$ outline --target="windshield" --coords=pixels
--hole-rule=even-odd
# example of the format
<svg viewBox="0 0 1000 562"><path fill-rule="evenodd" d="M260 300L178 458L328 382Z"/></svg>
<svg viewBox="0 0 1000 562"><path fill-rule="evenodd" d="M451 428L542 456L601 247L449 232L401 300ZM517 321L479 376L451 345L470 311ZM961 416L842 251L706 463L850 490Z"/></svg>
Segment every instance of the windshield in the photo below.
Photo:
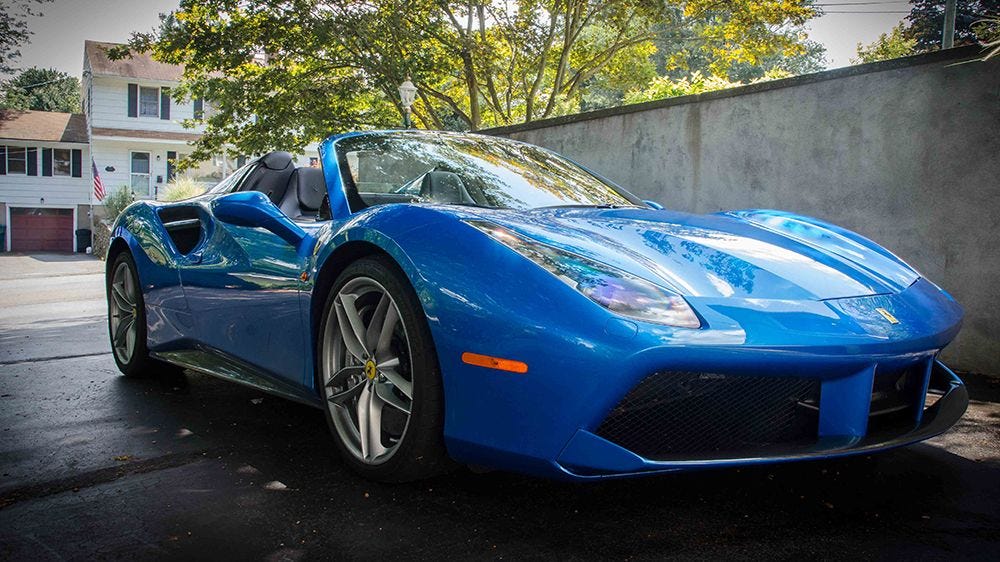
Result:
<svg viewBox="0 0 1000 562"><path fill-rule="evenodd" d="M550 151L535 146L495 137L442 133L403 132L399 133L364 135L342 139L336 143L338 156L348 190L355 191L365 206L400 202L452 204L511 209L528 209L552 206L617 206L642 205L638 199Z"/></svg>

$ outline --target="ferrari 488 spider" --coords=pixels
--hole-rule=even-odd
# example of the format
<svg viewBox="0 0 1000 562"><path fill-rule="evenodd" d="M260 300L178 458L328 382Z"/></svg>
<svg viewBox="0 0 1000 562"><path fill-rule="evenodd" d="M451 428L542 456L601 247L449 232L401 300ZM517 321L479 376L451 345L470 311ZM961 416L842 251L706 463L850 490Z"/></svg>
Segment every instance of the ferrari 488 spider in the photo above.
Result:
<svg viewBox="0 0 1000 562"><path fill-rule="evenodd" d="M131 377L168 365L215 375L321 408L345 462L372 479L395 481L423 478L460 463L576 480L853 454L908 444L939 434L960 419L969 400L963 383L936 358L960 329L962 311L954 299L885 249L856 234L812 218L777 211L749 210L697 215L668 211L549 151L511 140L467 134L400 131L355 133L332 137L321 145L322 168L296 167L289 153L272 152L246 165L203 195L175 203L135 202L115 221L108 255L107 286L111 343L119 369Z"/></svg>

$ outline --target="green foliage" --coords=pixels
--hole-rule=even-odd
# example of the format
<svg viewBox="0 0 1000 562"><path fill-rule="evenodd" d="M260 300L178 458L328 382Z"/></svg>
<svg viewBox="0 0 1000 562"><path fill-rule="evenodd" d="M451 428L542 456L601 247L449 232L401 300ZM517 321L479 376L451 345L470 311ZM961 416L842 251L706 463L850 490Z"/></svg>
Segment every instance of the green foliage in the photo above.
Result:
<svg viewBox="0 0 1000 562"><path fill-rule="evenodd" d="M178 9L164 17L157 31L134 35L127 48L114 51L111 56L127 56L129 50L150 51L158 61L185 65L184 83L172 93L180 98L203 97L214 106L206 121L207 131L196 144L191 160L202 160L228 146L248 155L278 148L295 152L335 131L400 125L403 113L396 87L409 75L419 90L412 112L416 126L438 129L472 129L524 122L619 103L626 92L644 89L657 75L657 56L685 75L702 68L704 75L726 76L730 70L804 55L808 50L800 26L816 14L809 0L718 1L714 0L487 0L455 2L436 0L182 0ZM672 33L682 38L670 44L657 39ZM696 56L705 63L695 68L689 63Z"/></svg>
<svg viewBox="0 0 1000 562"><path fill-rule="evenodd" d="M692 95L746 85L739 82L733 82L718 76L703 76L700 71L695 71L691 76L673 80L666 76L655 78L646 89L629 92L625 97L625 103L632 104L679 96ZM759 78L750 83L756 83L785 78L792 76L789 72L778 69L772 69L765 73Z"/></svg>
<svg viewBox="0 0 1000 562"><path fill-rule="evenodd" d="M941 48L945 0L910 0L911 12L906 18L908 25L906 33L908 38L915 40L917 53ZM1000 0L957 0L956 5L955 46L970 45L988 40L992 32L998 28L998 24L994 22L985 26L979 24L985 17L1000 15Z"/></svg>
<svg viewBox="0 0 1000 562"><path fill-rule="evenodd" d="M987 50L985 55L982 60L987 60L997 55L1000 51L1000 16L992 16L981 19L977 24L982 44Z"/></svg>
<svg viewBox="0 0 1000 562"><path fill-rule="evenodd" d="M625 103L630 104L639 103L666 98L697 94L739 86L739 83L734 83L717 76L703 76L700 71L696 71L689 77L673 80L666 76L655 78L646 89L629 92L625 97Z"/></svg>
<svg viewBox="0 0 1000 562"><path fill-rule="evenodd" d="M128 185L121 185L118 189L107 194L102 202L107 212L107 219L111 222L115 221L120 214L135 200L134 195L131 189Z"/></svg>
<svg viewBox="0 0 1000 562"><path fill-rule="evenodd" d="M801 50L797 48L789 52L776 52L770 55L760 57L754 63L744 62L733 63L727 73L727 77L734 82L749 83L778 76L782 77L793 76L818 72L825 70L827 62L825 56L826 50L823 45L811 40L802 39L800 44Z"/></svg>
<svg viewBox="0 0 1000 562"><path fill-rule="evenodd" d="M41 4L52 0L4 0L3 8L0 12L0 73L11 73L16 70L14 63L20 56L19 48L28 42L32 33L27 26L27 17L41 15L35 8L35 4Z"/></svg>
<svg viewBox="0 0 1000 562"><path fill-rule="evenodd" d="M33 67L23 71L14 78L3 83L1 88L0 108L7 109L64 112L71 113L80 111L79 83L78 79L58 70Z"/></svg>
<svg viewBox="0 0 1000 562"><path fill-rule="evenodd" d="M900 23L888 33L882 33L877 40L867 46L857 43L857 58L850 61L854 64L870 63L908 56L916 54L917 40L910 38L904 23Z"/></svg>
<svg viewBox="0 0 1000 562"><path fill-rule="evenodd" d="M167 202L173 202L188 199L204 194L206 190L205 185L190 178L179 176L169 182L160 193L159 200Z"/></svg>
<svg viewBox="0 0 1000 562"><path fill-rule="evenodd" d="M818 14L809 2L722 2L703 0L695 2L688 2L667 12L667 19L658 25L656 42L659 52L656 58L659 72L674 79L680 79L695 72L723 77L731 81L747 83L760 78L767 72L776 69L799 74L823 70L825 49L820 45L807 39L803 24Z"/></svg>

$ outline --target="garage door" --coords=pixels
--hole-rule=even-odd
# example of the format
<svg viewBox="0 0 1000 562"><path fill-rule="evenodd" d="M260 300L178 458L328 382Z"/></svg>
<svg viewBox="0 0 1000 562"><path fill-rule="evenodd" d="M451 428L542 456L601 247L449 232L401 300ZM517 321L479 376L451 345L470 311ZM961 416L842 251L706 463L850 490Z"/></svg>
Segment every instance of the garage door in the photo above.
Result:
<svg viewBox="0 0 1000 562"><path fill-rule="evenodd" d="M11 250L17 252L73 252L73 210L68 209L12 208L10 229L11 235Z"/></svg>

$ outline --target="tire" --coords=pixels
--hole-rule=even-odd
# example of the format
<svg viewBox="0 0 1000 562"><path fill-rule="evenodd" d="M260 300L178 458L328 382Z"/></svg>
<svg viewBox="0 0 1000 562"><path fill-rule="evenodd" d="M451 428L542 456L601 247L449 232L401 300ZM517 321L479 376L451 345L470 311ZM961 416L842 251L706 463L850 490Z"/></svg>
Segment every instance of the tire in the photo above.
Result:
<svg viewBox="0 0 1000 562"><path fill-rule="evenodd" d="M390 258L378 256L363 258L349 265L338 277L327 297L317 342L317 386L324 400L328 425L343 459L356 472L369 479L384 482L401 482L419 480L447 471L452 465L446 454L443 439L444 404L441 378L433 341L417 296L405 275ZM357 329L351 318L361 322L364 329Z"/></svg>
<svg viewBox="0 0 1000 562"><path fill-rule="evenodd" d="M106 281L106 293L108 305L108 325L112 354L119 370L127 377L140 377L155 373L180 371L177 367L158 361L150 357L147 345L147 327L144 300L134 260L128 251L123 251L116 256L107 270ZM126 335L126 340L131 338L131 345L126 341L124 347L120 340L116 341L116 332L129 318L132 322L131 333ZM130 314L126 314L123 305L128 305Z"/></svg>

